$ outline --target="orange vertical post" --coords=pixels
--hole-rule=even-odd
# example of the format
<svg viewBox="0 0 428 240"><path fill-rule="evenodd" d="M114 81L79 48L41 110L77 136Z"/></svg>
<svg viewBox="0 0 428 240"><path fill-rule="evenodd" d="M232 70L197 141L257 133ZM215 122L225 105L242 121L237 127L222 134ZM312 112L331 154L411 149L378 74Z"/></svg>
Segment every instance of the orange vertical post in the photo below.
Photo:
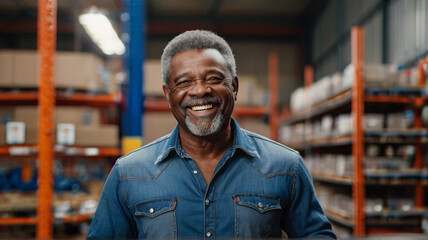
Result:
<svg viewBox="0 0 428 240"><path fill-rule="evenodd" d="M269 54L268 65L269 85L270 105L270 116L269 120L270 124L270 129L271 131L270 136L272 140L278 141L279 116L278 107L278 57L277 53L271 53Z"/></svg>
<svg viewBox="0 0 428 240"><path fill-rule="evenodd" d="M53 221L52 207L53 185L54 133L54 118L55 98L54 75L54 63L56 44L56 9L57 7L56 0L38 0L38 50L40 61L39 70L39 90L38 94L39 108L38 154L38 179L37 206L37 215L36 238L41 239L52 239Z"/></svg>
<svg viewBox="0 0 428 240"><path fill-rule="evenodd" d="M355 69L354 79L352 91L352 103L353 125L353 145L352 149L353 159L353 187L352 191L354 203L354 223L355 221L354 234L357 236L361 236L366 234L365 223L365 189L364 160L364 156L365 152L364 147L364 129L363 125L364 111L364 30L361 27L352 27L351 32L352 62Z"/></svg>
<svg viewBox="0 0 428 240"><path fill-rule="evenodd" d="M309 65L307 65L306 67L305 65L304 72L304 83L305 87L308 87L312 85L314 77L314 72L313 74L314 70L313 67Z"/></svg>

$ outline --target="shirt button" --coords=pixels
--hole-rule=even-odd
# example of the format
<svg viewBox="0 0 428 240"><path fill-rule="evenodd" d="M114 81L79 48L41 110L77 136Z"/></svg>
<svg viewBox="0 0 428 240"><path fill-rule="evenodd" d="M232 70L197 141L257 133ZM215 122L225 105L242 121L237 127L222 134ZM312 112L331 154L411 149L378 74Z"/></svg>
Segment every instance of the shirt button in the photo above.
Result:
<svg viewBox="0 0 428 240"><path fill-rule="evenodd" d="M206 206L207 205L211 204L210 203L210 202L207 198L205 201Z"/></svg>
<svg viewBox="0 0 428 240"><path fill-rule="evenodd" d="M195 170L194 169L193 174L197 175L195 174L198 174L198 172L199 171Z"/></svg>
<svg viewBox="0 0 428 240"><path fill-rule="evenodd" d="M258 205L259 208L262 208L263 207L263 203L259 202Z"/></svg>
<svg viewBox="0 0 428 240"><path fill-rule="evenodd" d="M150 213L154 213L154 208L150 208L149 211Z"/></svg>
<svg viewBox="0 0 428 240"><path fill-rule="evenodd" d="M211 235L211 232L207 232L206 235L206 237L209 237L207 238L211 237L212 233Z"/></svg>

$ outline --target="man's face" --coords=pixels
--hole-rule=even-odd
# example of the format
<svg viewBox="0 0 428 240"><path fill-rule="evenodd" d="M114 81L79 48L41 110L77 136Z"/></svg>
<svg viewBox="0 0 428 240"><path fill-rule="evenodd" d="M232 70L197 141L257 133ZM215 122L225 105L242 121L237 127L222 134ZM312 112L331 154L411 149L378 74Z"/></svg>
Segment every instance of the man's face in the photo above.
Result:
<svg viewBox="0 0 428 240"><path fill-rule="evenodd" d="M180 127L188 131L197 136L207 136L217 133L230 118L233 111L235 96L238 89L238 83L237 78L232 79L232 75L227 67L224 57L215 49L209 49L199 50L195 49L179 53L172 58L170 72L168 78L168 83L169 89L164 85L164 93L169 102L171 110L178 122Z"/></svg>

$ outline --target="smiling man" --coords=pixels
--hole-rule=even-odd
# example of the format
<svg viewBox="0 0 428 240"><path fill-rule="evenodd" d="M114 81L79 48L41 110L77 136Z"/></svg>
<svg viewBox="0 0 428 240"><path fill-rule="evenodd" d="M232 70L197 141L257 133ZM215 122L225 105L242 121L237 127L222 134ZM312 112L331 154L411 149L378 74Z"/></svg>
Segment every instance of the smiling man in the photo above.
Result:
<svg viewBox="0 0 428 240"><path fill-rule="evenodd" d="M92 238L130 238L165 239L188 238L208 239L223 238L280 238L284 231L290 238L335 238L330 225L317 200L310 175L297 152L271 140L240 128L236 121L231 117L239 86L234 57L229 45L220 37L209 31L194 30L186 32L174 38L165 48L162 57L162 65L163 91L178 125L171 133L117 160L106 182L87 237Z"/></svg>

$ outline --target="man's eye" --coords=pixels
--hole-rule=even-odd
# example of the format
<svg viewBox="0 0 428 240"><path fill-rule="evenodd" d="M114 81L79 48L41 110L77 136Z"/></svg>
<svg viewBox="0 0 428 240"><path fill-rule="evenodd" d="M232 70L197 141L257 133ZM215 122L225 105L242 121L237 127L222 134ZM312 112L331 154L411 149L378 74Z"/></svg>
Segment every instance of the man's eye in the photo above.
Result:
<svg viewBox="0 0 428 240"><path fill-rule="evenodd" d="M190 83L190 81L188 80L180 80L182 81L178 81L176 85L179 86L184 86Z"/></svg>
<svg viewBox="0 0 428 240"><path fill-rule="evenodd" d="M222 79L218 77L209 77L208 80L210 83L218 83L222 82Z"/></svg>

